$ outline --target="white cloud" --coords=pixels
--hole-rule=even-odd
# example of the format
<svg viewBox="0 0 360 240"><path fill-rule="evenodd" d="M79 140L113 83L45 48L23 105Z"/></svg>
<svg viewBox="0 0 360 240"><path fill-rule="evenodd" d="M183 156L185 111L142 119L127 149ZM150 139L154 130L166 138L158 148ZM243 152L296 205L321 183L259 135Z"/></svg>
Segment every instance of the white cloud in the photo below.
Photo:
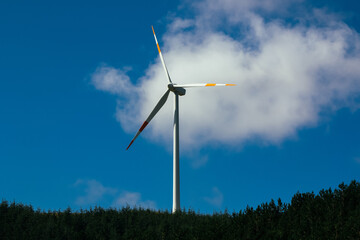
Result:
<svg viewBox="0 0 360 240"><path fill-rule="evenodd" d="M141 194L136 192L129 192L125 191L115 200L113 206L116 207L123 207L127 206L134 207L139 207L149 209L156 209L156 203L153 201L148 200L144 201L141 200Z"/></svg>
<svg viewBox="0 0 360 240"><path fill-rule="evenodd" d="M221 191L216 187L213 187L212 192L212 197L205 197L204 200L210 204L216 207L221 207L223 202L223 195Z"/></svg>
<svg viewBox="0 0 360 240"><path fill-rule="evenodd" d="M236 83L238 87L220 88L189 89L184 97L180 97L180 131L182 147L189 149L197 149L208 143L221 143L234 146L255 139L268 143L278 143L287 138L295 136L298 129L315 125L319 122L321 113L325 111L334 111L343 107L355 107L351 100L360 93L360 47L359 34L340 21L318 10L318 14L297 24L288 24L280 19L266 20L255 11L259 9L272 11L285 2L281 0L257 1L242 1L228 0L224 1L206 0L197 3L197 15L190 19L178 17L169 25L169 31L158 38L163 49L163 54L173 81L177 83L196 83L201 82ZM135 133L165 91L167 82L159 58L156 63L149 66L144 77L140 78L137 85L132 85L126 72L109 67L99 68L93 76L93 83L99 89L117 94L124 100L118 102L117 118L128 133ZM169 101L153 120L143 134L154 140L170 145L172 137L172 97ZM230 33L219 32L218 27L212 28L203 24L211 14L214 19L222 17L232 26ZM321 17L315 21L316 15ZM240 34L233 34L238 30Z"/></svg>
<svg viewBox="0 0 360 240"><path fill-rule="evenodd" d="M196 157L192 156L193 159L192 163L192 167L196 169L196 168L200 168L200 167L205 165L208 161L208 155L196 155Z"/></svg>
<svg viewBox="0 0 360 240"><path fill-rule="evenodd" d="M97 204L102 200L105 195L112 195L116 194L117 190L118 189L108 187L104 187L101 183L95 180L87 180L79 179L74 183L74 187L84 187L84 189L85 195L77 197L75 203L80 206L93 205Z"/></svg>
<svg viewBox="0 0 360 240"><path fill-rule="evenodd" d="M126 74L129 69L124 70L116 69L107 66L103 66L98 68L92 76L92 82L96 89L109 92L114 94L123 95L127 96L132 94L136 91L130 81L130 79Z"/></svg>
<svg viewBox="0 0 360 240"><path fill-rule="evenodd" d="M206 0L202 1L196 1L192 4L198 13L197 19L203 23L205 23L204 19L205 20L213 20L208 22L211 24L215 24L214 19L217 19L225 17L227 21L234 22L232 23L242 21L250 15L257 12L267 13L271 12L272 13L276 12L278 14L285 13L289 6L294 4L303 2L303 0L221 0L223 1L215 0Z"/></svg>
<svg viewBox="0 0 360 240"><path fill-rule="evenodd" d="M78 179L73 185L74 187L79 188L84 192L84 195L77 197L74 203L79 206L84 207L96 205L100 205L102 203L107 202L105 198L110 199L114 199L109 201L114 203L111 205L114 207L123 207L127 206L134 207L139 207L152 209L156 209L156 202L149 200L142 201L140 193L136 192L123 191L122 193L118 194L119 190L117 188L107 187L95 180L90 180Z"/></svg>

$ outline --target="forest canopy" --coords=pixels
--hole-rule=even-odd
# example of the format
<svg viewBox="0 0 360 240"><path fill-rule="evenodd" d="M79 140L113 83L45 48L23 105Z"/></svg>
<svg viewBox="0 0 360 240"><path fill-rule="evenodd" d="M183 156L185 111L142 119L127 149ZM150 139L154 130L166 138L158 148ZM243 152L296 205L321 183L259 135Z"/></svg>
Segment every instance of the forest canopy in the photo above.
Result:
<svg viewBox="0 0 360 240"><path fill-rule="evenodd" d="M204 214L197 213L192 210L183 210L173 214L168 211L152 210L137 208L124 207L120 209L105 209L97 207L86 210L73 211L70 209L54 211L34 210L32 206L19 203L2 200L0 207L0 239L208 239L356 239L360 239L360 183L354 180L348 185L342 183L334 190L330 189L322 190L317 194L312 193L296 193L292 198L290 203L283 203L280 199L262 204L255 208L249 207L242 211L230 213L226 210L224 213Z"/></svg>

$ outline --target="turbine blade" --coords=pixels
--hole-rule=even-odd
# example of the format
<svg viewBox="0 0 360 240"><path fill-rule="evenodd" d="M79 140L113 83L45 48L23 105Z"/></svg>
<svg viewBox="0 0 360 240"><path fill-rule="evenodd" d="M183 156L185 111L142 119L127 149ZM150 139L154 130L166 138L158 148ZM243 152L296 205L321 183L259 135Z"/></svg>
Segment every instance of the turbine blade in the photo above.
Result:
<svg viewBox="0 0 360 240"><path fill-rule="evenodd" d="M129 148L135 140L139 135L142 132L152 119L163 106L165 103L167 101L170 90L167 90L163 96L161 98L146 120L144 122L132 140L126 149L127 151Z"/></svg>
<svg viewBox="0 0 360 240"><path fill-rule="evenodd" d="M198 83L196 84L181 84L177 85L179 84L174 85L175 89L177 87L187 88L196 87L201 87L218 86L236 86L236 84L223 84L207 83Z"/></svg>
<svg viewBox="0 0 360 240"><path fill-rule="evenodd" d="M154 36L155 40L158 50L161 61L166 75L169 83L172 83L171 79L169 74L164 60L160 49L159 44L157 40L157 38L153 27L152 25L152 29Z"/></svg>

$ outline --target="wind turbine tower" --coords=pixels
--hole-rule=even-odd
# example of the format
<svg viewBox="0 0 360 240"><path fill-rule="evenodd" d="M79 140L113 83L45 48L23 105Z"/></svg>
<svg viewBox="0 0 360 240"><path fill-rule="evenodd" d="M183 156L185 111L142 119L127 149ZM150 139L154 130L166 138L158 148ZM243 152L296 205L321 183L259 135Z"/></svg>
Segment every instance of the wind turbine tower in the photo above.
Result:
<svg viewBox="0 0 360 240"><path fill-rule="evenodd" d="M174 93L174 112L173 135L173 202L172 211L173 213L180 210L180 187L179 164L179 96L184 96L186 92L185 88L198 87L228 86L235 86L235 84L224 84L206 83L184 84L177 84L172 82L168 71L157 40L153 26L152 28L155 40L159 54L160 59L168 81L168 89L160 99L159 101L148 117L144 122L134 137L131 141L126 150L128 150L135 140L144 129L163 106L167 100L170 92Z"/></svg>

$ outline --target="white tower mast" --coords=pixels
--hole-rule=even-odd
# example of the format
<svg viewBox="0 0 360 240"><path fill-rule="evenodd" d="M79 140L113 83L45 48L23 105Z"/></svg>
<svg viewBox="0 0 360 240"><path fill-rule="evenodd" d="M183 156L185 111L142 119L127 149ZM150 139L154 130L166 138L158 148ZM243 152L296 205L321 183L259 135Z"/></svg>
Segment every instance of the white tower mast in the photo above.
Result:
<svg viewBox="0 0 360 240"><path fill-rule="evenodd" d="M173 204L172 211L173 213L179 210L180 210L180 182L179 177L180 179L179 170L179 97L177 93L175 93L174 96L174 111L173 142Z"/></svg>

